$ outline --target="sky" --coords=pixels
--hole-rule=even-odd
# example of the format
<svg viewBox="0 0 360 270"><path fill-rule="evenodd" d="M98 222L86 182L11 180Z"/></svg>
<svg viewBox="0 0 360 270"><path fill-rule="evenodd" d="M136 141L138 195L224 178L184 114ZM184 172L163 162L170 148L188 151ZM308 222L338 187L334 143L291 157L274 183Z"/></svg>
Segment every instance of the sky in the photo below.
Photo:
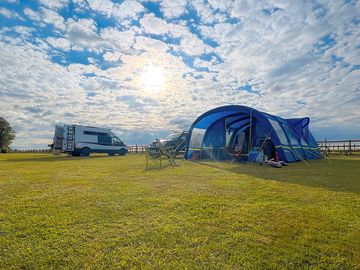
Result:
<svg viewBox="0 0 360 270"><path fill-rule="evenodd" d="M79 124L112 128L126 144L145 144L155 138L164 137L169 132L188 128L198 116L212 108L232 104L244 105L286 118L310 116L310 128L317 139L339 139L360 138L360 1L298 1L276 0L262 1L232 0L166 0L160 1L112 0L0 0L0 116L4 117L18 133L12 147L17 149L44 148L51 143L55 124Z"/></svg>

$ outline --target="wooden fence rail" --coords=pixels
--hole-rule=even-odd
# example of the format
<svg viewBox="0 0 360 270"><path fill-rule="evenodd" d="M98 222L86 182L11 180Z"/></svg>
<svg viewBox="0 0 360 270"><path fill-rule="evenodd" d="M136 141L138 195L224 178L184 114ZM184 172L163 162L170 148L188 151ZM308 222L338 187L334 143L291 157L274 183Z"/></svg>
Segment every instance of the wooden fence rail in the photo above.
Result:
<svg viewBox="0 0 360 270"><path fill-rule="evenodd" d="M355 139L351 140L330 140L318 141L319 150L327 154L347 154L349 155L356 154L360 153L360 139Z"/></svg>
<svg viewBox="0 0 360 270"><path fill-rule="evenodd" d="M10 151L8 152L15 153L51 153L54 152L50 149L28 149L22 150L14 149L10 149ZM139 154L143 154L146 150L146 146L144 145L129 145L128 148L129 153Z"/></svg>
<svg viewBox="0 0 360 270"><path fill-rule="evenodd" d="M355 154L360 154L360 139L352 139L350 140L326 140L318 141L318 144L320 151L326 154L346 154L350 155ZM52 153L52 150L48 149L31 149L23 150L11 149L10 152L17 153ZM146 145L128 145L128 149L129 153L137 154L141 154L145 153L146 149Z"/></svg>
<svg viewBox="0 0 360 270"><path fill-rule="evenodd" d="M52 153L52 150L50 149L21 149L23 150L15 149L10 149L10 151L8 152L15 153Z"/></svg>
<svg viewBox="0 0 360 270"><path fill-rule="evenodd" d="M146 146L144 145L129 145L127 146L128 148L129 153L140 154L141 154L145 153L146 149Z"/></svg>

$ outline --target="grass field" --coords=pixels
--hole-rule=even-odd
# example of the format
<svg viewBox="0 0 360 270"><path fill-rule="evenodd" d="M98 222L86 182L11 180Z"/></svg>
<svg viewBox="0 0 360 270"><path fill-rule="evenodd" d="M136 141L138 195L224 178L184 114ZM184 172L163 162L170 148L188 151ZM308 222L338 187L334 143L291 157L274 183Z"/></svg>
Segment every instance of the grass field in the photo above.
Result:
<svg viewBox="0 0 360 270"><path fill-rule="evenodd" d="M325 161L292 164L288 167L279 169L241 164L178 161L178 166L169 166L162 169L145 170L145 156L130 155L123 157L96 156L88 158L31 154L0 154L0 269L126 269L130 268L155 269L360 269L360 158L338 158Z"/></svg>

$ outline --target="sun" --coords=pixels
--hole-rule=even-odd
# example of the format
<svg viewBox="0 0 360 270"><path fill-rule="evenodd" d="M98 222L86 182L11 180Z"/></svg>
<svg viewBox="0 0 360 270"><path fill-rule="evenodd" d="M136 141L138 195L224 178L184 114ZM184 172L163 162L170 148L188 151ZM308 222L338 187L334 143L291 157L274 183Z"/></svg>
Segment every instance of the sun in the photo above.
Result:
<svg viewBox="0 0 360 270"><path fill-rule="evenodd" d="M151 65L145 67L143 72L141 75L140 80L145 90L149 91L150 92L157 92L161 91L164 87L165 83L165 79L164 72L163 68L161 67Z"/></svg>

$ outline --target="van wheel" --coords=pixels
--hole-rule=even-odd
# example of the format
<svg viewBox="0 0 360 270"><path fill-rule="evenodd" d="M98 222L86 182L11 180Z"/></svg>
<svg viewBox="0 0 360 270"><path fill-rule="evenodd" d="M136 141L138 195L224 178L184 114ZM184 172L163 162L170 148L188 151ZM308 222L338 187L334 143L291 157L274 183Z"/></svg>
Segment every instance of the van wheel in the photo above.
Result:
<svg viewBox="0 0 360 270"><path fill-rule="evenodd" d="M80 155L83 156L90 156L90 149L88 148L83 148L81 151Z"/></svg>
<svg viewBox="0 0 360 270"><path fill-rule="evenodd" d="M118 153L119 156L123 156L128 152L125 150L120 150Z"/></svg>

